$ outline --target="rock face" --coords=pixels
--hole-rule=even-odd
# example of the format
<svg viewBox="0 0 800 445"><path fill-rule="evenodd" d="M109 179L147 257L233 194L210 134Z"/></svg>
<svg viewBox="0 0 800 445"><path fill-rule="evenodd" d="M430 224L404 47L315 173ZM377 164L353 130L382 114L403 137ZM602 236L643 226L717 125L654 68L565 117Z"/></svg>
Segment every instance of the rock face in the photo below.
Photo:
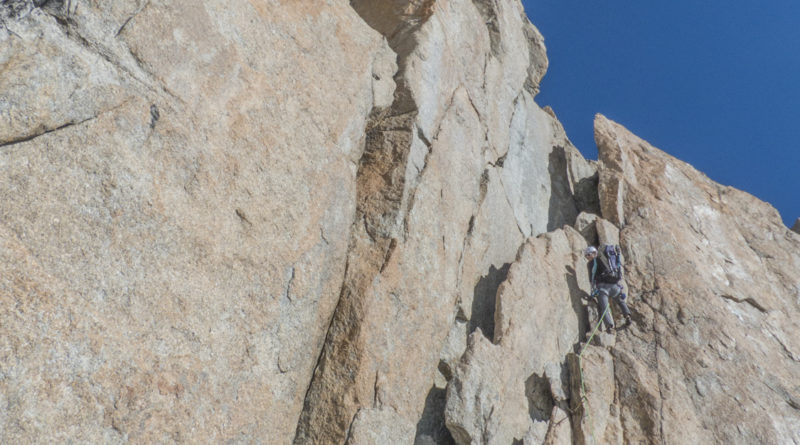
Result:
<svg viewBox="0 0 800 445"><path fill-rule="evenodd" d="M527 19L518 0L238 1L161 2L133 0L113 2L4 0L0 6L0 330L0 443L168 443L371 444L800 443L800 236L786 229L773 208L742 192L720 186L604 118L595 122L600 162L586 161L569 141L554 112L533 101L548 64L543 39ZM584 344L597 316L581 250L596 243L622 244L635 325Z"/></svg>
<svg viewBox="0 0 800 445"><path fill-rule="evenodd" d="M0 366L4 410L1 443L136 443L256 441L291 443L308 383L340 293L356 206L357 174L368 116L392 102L395 55L384 41L345 3L296 2L291 8L271 2L72 2L35 8L29 2L16 11L3 2L6 17L0 31L0 241L0 291L2 296Z"/></svg>
<svg viewBox="0 0 800 445"><path fill-rule="evenodd" d="M600 115L595 122L595 136L600 154L600 188L603 214L621 225L621 241L627 261L627 281L636 296L636 325L619 337L612 351L617 388L617 405L627 441L649 443L799 443L800 439L800 275L800 237L788 230L773 207L743 192L718 185L688 165L665 154Z"/></svg>
<svg viewBox="0 0 800 445"><path fill-rule="evenodd" d="M593 175L593 166L580 157L553 116L537 106L532 99L547 63L541 37L525 18L517 1L490 2L458 0L447 2L353 2L353 7L369 24L384 35L398 56L397 88L392 106L371 119L357 177L357 205L342 292L298 424L294 444L337 443L347 440L351 422L364 410L391 408L395 418L386 416L383 428L392 429L396 423L411 421L417 428L415 435L396 437L397 443L448 441L441 410L444 387L453 361L464 353L468 333L479 328L492 335L495 292L525 238L574 221L580 209L574 191L580 178Z"/></svg>
<svg viewBox="0 0 800 445"><path fill-rule="evenodd" d="M587 245L580 233L569 227L527 240L497 293L493 343L477 332L470 336L469 346L448 387L446 412L447 425L458 444L507 444L525 438L531 443L543 443L549 435L569 433L549 432L548 426L565 413L567 397L560 364L579 341L583 308L582 297L588 297L589 284L580 251Z"/></svg>
<svg viewBox="0 0 800 445"><path fill-rule="evenodd" d="M20 0L1 3L0 139L2 180L3 389L8 406L2 430L3 442L216 441L269 439L271 443L337 442L370 440L357 432L382 426L412 442L416 433L397 425L443 427L442 413L426 405L426 394L444 394L434 385L440 356L461 357L468 332L492 324L493 295L525 237L572 222L583 204L573 195L595 170L572 147L555 118L532 102L547 63L541 36L526 19L519 2L295 2L288 6L267 2L34 2Z"/></svg>
<svg viewBox="0 0 800 445"><path fill-rule="evenodd" d="M795 223L792 228L793 231L799 234L800 234L800 218L798 218L798 219Z"/></svg>

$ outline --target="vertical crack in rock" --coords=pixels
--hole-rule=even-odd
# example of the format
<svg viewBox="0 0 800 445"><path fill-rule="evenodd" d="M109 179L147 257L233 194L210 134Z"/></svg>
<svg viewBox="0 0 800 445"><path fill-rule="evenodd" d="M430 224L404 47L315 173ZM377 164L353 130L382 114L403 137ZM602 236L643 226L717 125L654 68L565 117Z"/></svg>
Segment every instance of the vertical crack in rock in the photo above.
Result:
<svg viewBox="0 0 800 445"><path fill-rule="evenodd" d="M560 227L565 223L573 225L578 215L578 208L575 202L575 197L570 188L570 184L566 151L562 146L554 146L548 157L548 169L551 191L548 206L548 217L547 230L551 231Z"/></svg>
<svg viewBox="0 0 800 445"><path fill-rule="evenodd" d="M479 186L479 196L474 210L467 224L467 231L464 237L462 244L458 262L458 273L456 283L456 288L460 289L462 284L464 263L464 255L473 236L476 217L486 198L488 192L489 174L488 168L485 168L481 176ZM456 304L456 309L457 313L455 318L457 319L460 310Z"/></svg>
<svg viewBox="0 0 800 445"><path fill-rule="evenodd" d="M660 296L660 311L656 313L654 321L655 349L656 370L657 378L659 400L658 411L659 437L662 444L667 443L665 442L664 425L664 404L665 400L664 395L664 388L665 382L661 370L661 362L659 356L660 350L664 350L662 343L661 334L655 325L658 321L658 317L663 315L663 296ZM663 323L667 323L665 319Z"/></svg>
<svg viewBox="0 0 800 445"><path fill-rule="evenodd" d="M490 41L491 54L496 57L500 57L503 53L501 46L502 45L496 8L494 4L495 0L473 0L473 3L481 15L486 26Z"/></svg>
<svg viewBox="0 0 800 445"><path fill-rule="evenodd" d="M503 179L501 175L498 182L500 186L503 190L503 194L509 207L513 209L514 207L508 192L506 191L506 187ZM524 239L526 237L525 233L526 233L522 226L520 226L519 220L515 217L515 224L517 228ZM502 160L498 160L498 162L504 162L506 156L502 156Z"/></svg>
<svg viewBox="0 0 800 445"><path fill-rule="evenodd" d="M427 169L432 149L432 142L425 136L423 130L417 127L416 130L417 136L423 143L427 149L423 160L423 164L415 178L413 178L412 183L408 185L408 198L404 214L406 215L403 221L403 233L405 238L407 238L409 233L409 221L407 217L413 208L414 206L416 195L416 190L420 180ZM436 136L434 136L432 140L436 140Z"/></svg>
<svg viewBox="0 0 800 445"><path fill-rule="evenodd" d="M369 305L369 290L375 277L385 270L404 232L405 217L411 206L402 207L406 190L406 170L415 133L430 149L430 141L416 130L417 107L407 83L402 77L407 56L416 48L412 35L432 14L433 0L415 1L399 10L399 3L352 0L351 5L367 23L386 37L390 46L398 55L398 71L394 101L389 109L373 112L366 127L365 148L358 165L356 180L356 213L351 231L346 271L340 295L311 381L308 388L293 444L344 443L347 439L352 423L360 408L373 405L377 399L371 373L364 367L363 358L366 348L361 333ZM413 196L407 196L407 202L413 202Z"/></svg>
<svg viewBox="0 0 800 445"><path fill-rule="evenodd" d="M471 333L480 328L484 336L490 341L494 340L496 298L499 287L507 278L511 263L506 263L498 269L492 265L489 269L486 275L481 277L475 286L472 307L472 317L469 323L468 333Z"/></svg>

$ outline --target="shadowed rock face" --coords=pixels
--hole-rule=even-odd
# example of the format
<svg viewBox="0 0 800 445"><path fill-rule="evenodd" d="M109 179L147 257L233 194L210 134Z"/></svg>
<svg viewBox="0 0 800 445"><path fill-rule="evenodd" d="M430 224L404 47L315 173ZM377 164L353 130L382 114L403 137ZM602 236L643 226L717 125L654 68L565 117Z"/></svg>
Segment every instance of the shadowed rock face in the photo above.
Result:
<svg viewBox="0 0 800 445"><path fill-rule="evenodd" d="M403 444L738 443L800 443L799 235L786 229L773 208L746 194L717 184L600 116L596 122L600 162L586 161L571 144L552 110L533 101L548 64L542 39L516 0L247 1L108 2L7 0L0 3L0 285L0 443L136 443ZM622 243L635 325L613 337L603 334L578 363L575 356L596 318L581 250L594 241Z"/></svg>

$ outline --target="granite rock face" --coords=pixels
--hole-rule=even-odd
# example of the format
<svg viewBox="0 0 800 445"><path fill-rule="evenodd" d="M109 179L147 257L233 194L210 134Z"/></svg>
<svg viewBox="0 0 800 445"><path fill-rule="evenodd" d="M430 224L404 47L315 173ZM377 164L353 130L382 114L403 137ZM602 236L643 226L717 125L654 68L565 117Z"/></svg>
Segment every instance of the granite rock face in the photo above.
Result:
<svg viewBox="0 0 800 445"><path fill-rule="evenodd" d="M138 443L256 441L290 443L305 393L340 292L356 201L357 164L362 154L365 127L372 112L391 103L394 87L395 55L387 45L346 3L295 2L291 8L268 2L75 1L27 7L6 15L0 30L0 214L1 243L0 382L4 412L0 425L0 443Z"/></svg>
<svg viewBox="0 0 800 445"><path fill-rule="evenodd" d="M2 421L3 442L205 441L333 442L370 440L362 432L383 426L402 442L444 427L440 412L426 405L426 394L443 394L434 385L449 332L468 327L448 340L452 357L461 357L469 331L492 322L488 303L501 278L525 238L573 221L578 212L573 173L586 165L554 118L532 102L548 63L542 40L517 1L311 2L189 2L127 1L109 3L17 0L0 4L0 151L3 291L2 382L7 409Z"/></svg>
<svg viewBox="0 0 800 445"><path fill-rule="evenodd" d="M746 193L714 183L697 170L655 148L603 116L595 118L595 136L600 154L600 197L604 215L621 225L620 239L627 261L627 281L635 297L635 325L619 336L612 351L617 394L614 400L627 441L638 443L800 443L800 263L800 237L787 229L775 209Z"/></svg>
<svg viewBox="0 0 800 445"><path fill-rule="evenodd" d="M390 409L394 416L383 417L389 424L411 421L417 428L414 436L396 437L397 443L450 441L443 419L444 389L458 358L465 352L468 334L479 329L492 335L495 293L525 238L574 221L578 213L575 178L569 168L591 177L594 166L584 161L567 139L553 115L539 108L532 100L547 63L541 37L527 20L519 2L454 0L447 2L356 1L353 6L369 25L383 34L398 56L397 88L392 106L371 119L357 179L357 205L342 292L308 393L294 443L339 443L346 440L351 423L363 410Z"/></svg>
<svg viewBox="0 0 800 445"><path fill-rule="evenodd" d="M4 0L0 6L0 342L0 443L176 443L369 444L800 443L800 308L800 236L784 227L773 208L742 192L720 186L604 118L596 119L599 162L585 160L571 143L551 108L540 108L534 100L548 65L543 38L528 20L518 0L188 1L125 0L116 2ZM601 334L585 346L597 318L581 250L597 243L622 244L635 324L613 335Z"/></svg>
<svg viewBox="0 0 800 445"><path fill-rule="evenodd" d="M589 284L581 253L587 244L580 233L570 227L527 239L497 293L493 342L477 331L471 335L469 345L448 386L446 414L447 425L458 444L505 444L525 438L530 443L542 444L549 437L557 434L549 429L567 409L567 382L563 381L562 366L566 356L580 340L584 310L584 300L589 294Z"/></svg>

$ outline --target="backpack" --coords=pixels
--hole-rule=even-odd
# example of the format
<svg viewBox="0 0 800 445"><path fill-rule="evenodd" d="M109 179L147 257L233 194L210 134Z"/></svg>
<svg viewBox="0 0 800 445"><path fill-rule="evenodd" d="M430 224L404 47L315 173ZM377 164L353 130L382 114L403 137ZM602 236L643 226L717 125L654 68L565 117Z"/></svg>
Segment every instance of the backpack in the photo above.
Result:
<svg viewBox="0 0 800 445"><path fill-rule="evenodd" d="M619 245L604 245L598 256L598 260L602 261L606 267L606 270L598 277L600 281L615 284L619 282L622 278L622 274L621 253Z"/></svg>

